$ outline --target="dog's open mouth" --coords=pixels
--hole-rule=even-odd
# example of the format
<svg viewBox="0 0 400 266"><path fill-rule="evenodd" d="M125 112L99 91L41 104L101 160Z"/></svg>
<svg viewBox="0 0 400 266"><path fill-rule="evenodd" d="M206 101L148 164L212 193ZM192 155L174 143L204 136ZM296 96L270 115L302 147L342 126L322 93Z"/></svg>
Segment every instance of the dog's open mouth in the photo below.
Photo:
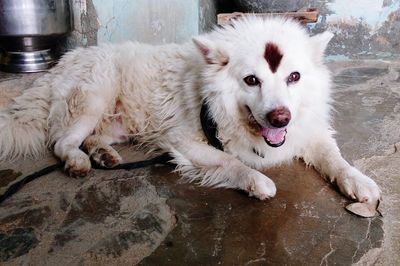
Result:
<svg viewBox="0 0 400 266"><path fill-rule="evenodd" d="M261 134L264 138L265 141L269 146L274 147L278 147L284 144L285 140L285 137L287 132L286 128L261 128Z"/></svg>
<svg viewBox="0 0 400 266"><path fill-rule="evenodd" d="M258 132L264 139L267 144L272 147L278 147L284 144L287 131L286 127L278 128L274 128L264 127L260 125L254 117L249 107L247 106L245 107L247 108L249 115L249 122L250 126Z"/></svg>

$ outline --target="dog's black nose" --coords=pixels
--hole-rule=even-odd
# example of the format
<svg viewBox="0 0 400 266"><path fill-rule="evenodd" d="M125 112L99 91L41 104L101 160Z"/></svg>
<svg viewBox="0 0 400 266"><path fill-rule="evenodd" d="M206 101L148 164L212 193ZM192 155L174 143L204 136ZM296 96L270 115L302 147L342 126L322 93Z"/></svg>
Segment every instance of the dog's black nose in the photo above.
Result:
<svg viewBox="0 0 400 266"><path fill-rule="evenodd" d="M289 122L291 118L291 114L288 108L284 107L285 106L281 106L274 109L268 113L267 114L266 116L269 123L274 127L278 128L285 127Z"/></svg>

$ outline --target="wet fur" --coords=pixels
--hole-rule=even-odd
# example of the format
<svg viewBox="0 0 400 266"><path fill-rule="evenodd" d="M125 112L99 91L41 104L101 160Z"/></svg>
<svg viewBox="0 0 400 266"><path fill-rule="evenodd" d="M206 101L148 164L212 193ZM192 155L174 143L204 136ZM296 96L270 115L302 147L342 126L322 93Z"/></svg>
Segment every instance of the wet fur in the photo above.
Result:
<svg viewBox="0 0 400 266"><path fill-rule="evenodd" d="M291 20L249 18L198 37L191 42L180 45L174 44L155 46L130 42L122 44L106 44L96 47L80 48L66 54L54 68L21 96L16 98L9 108L0 112L0 160L10 160L26 156L39 156L47 147L53 149L56 156L66 162L65 169L71 176L85 176L90 169L92 161L110 168L123 160L110 145L133 140L148 151L161 150L170 152L182 176L190 181L197 181L200 185L241 189L260 199L266 199L275 195L276 189L274 182L256 169L260 170L289 161L296 157L315 167L331 182L335 182L345 195L359 201L377 202L381 192L375 182L351 166L342 158L333 136L330 119L330 74L323 62L323 53L332 35L326 32L311 38L301 26ZM285 106L291 111L292 119L288 126L285 144L278 148L269 147L249 118L248 106L259 124L264 125L266 113L278 106ZM199 116L202 101L207 101L211 115L218 125L219 138L224 145L225 153L208 146L201 128ZM265 48L267 43L273 43L282 55L271 71L271 63L265 59ZM256 74L263 82L258 88L246 86L242 79L249 74ZM301 80L296 84L288 85L285 78L293 71L301 72Z"/></svg>

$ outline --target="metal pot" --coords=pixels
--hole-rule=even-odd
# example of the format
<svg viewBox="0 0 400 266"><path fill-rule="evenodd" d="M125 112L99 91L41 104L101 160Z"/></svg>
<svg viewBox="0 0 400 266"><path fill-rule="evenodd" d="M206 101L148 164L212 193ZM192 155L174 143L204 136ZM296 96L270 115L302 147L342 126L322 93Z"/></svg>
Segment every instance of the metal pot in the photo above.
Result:
<svg viewBox="0 0 400 266"><path fill-rule="evenodd" d="M44 70L50 67L56 62L57 56L54 49L58 41L70 31L72 26L69 0L0 0L0 46L3 50L0 56L0 69L9 72L35 72Z"/></svg>

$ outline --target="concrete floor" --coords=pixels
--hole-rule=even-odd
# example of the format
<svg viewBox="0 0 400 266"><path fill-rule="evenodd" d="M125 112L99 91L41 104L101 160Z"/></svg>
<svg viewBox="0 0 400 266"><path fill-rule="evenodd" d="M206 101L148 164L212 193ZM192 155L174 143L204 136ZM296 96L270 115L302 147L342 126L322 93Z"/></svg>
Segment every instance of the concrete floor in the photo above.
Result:
<svg viewBox="0 0 400 266"><path fill-rule="evenodd" d="M383 201L380 207L383 217L360 218L345 211L344 206L350 202L336 192L335 188L324 182L313 169L306 168L301 161L265 171L277 183L278 193L274 199L262 202L249 198L243 193L230 190L199 188L192 184L182 184L171 166L158 166L129 171L118 170L114 171L93 170L86 179L70 179L59 170L28 184L18 193L0 205L0 265L130 265L138 263L142 265L391 265L400 265L400 131L400 63L376 61L348 61L329 63L335 78L335 127L337 131L337 139L345 158L376 180L383 190ZM42 160L28 160L9 163L0 161L0 192L23 176L55 162L50 153ZM41 74L15 75L0 73L0 108L6 106L12 97L16 96ZM119 146L118 149L127 162L144 158L140 152L132 151L128 146Z"/></svg>

